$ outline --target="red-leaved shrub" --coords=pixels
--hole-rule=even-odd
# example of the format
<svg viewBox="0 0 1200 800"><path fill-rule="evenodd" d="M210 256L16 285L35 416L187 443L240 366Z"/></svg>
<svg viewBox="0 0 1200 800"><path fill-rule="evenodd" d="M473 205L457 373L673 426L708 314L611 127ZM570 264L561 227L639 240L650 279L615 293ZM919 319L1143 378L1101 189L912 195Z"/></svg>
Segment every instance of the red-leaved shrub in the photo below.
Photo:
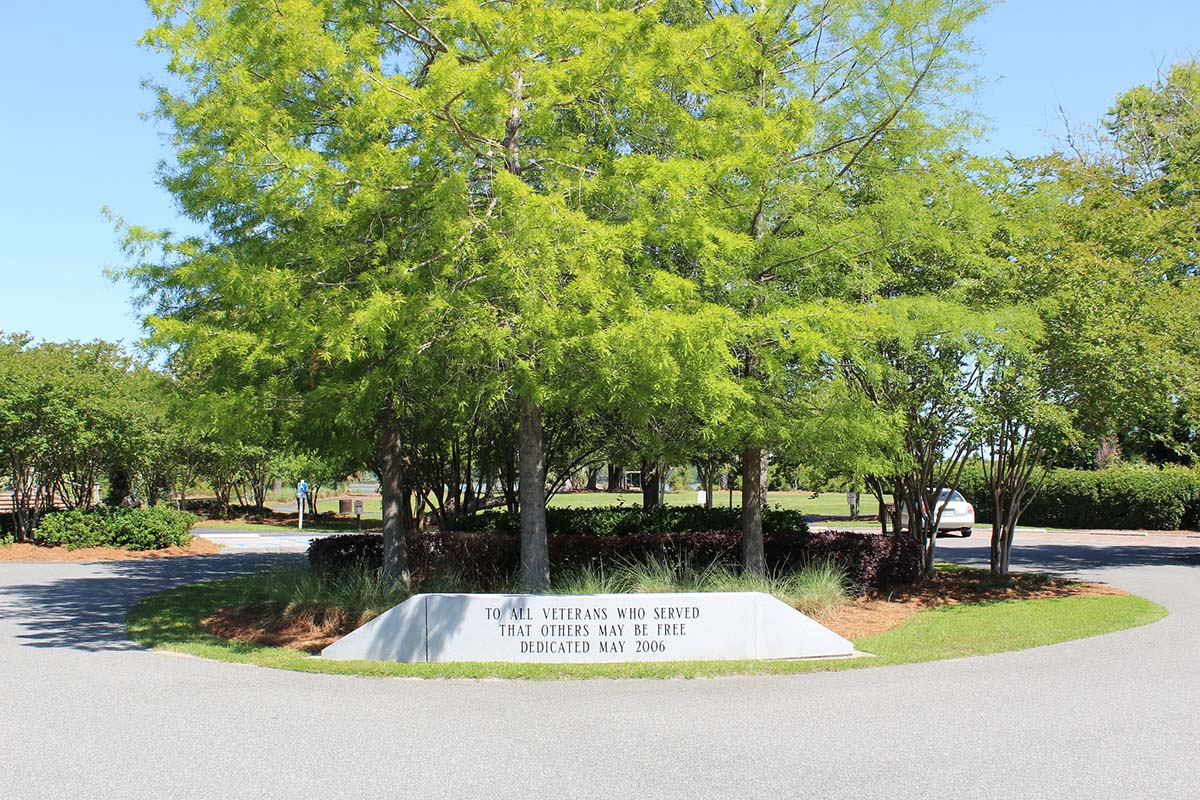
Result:
<svg viewBox="0 0 1200 800"><path fill-rule="evenodd" d="M911 538L859 533L826 531L822 532L777 532L764 534L764 547L769 570L784 571L822 560L831 560L844 568L850 581L859 588L883 591L916 580L920 574L920 549ZM589 565L612 565L654 557L686 559L699 566L718 562L737 566L741 556L741 535L737 532L650 533L615 536L563 535L548 537L552 569L562 572ZM410 567L416 575L453 570L479 590L496 590L508 583L519 567L519 538L511 535L430 531L410 534L407 540ZM357 568L377 569L382 565L382 537L377 534L335 535L312 541L307 556L314 571L328 573Z"/></svg>

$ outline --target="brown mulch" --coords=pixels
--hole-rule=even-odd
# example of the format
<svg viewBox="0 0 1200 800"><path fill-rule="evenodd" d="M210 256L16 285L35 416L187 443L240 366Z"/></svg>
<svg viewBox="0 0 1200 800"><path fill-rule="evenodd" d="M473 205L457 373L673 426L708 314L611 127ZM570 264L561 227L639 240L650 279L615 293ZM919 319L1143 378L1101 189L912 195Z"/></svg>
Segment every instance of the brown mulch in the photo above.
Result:
<svg viewBox="0 0 1200 800"><path fill-rule="evenodd" d="M1030 574L1016 574L997 582L983 570L941 572L936 579L899 588L886 595L867 595L814 617L844 638L855 640L882 633L897 626L919 611L945 605L1015 600L1127 594L1120 590L1103 585ZM207 631L219 637L315 653L352 631L357 626L341 619L315 619L308 617L273 621L263 609L255 607L226 607L214 610L201 621Z"/></svg>
<svg viewBox="0 0 1200 800"><path fill-rule="evenodd" d="M315 654L353 630L357 626L344 623L340 624L304 617L288 620L269 620L263 609L251 606L217 608L200 621L208 632L219 637L277 647L285 647Z"/></svg>
<svg viewBox="0 0 1200 800"><path fill-rule="evenodd" d="M1072 581L1039 574L1014 574L1005 579L995 580L984 570L953 570L939 573L935 579L901 587L886 595L876 594L859 598L815 617L823 624L846 638L854 640L882 633L900 624L917 612L938 606L999 601L1127 594L1121 590L1099 584Z"/></svg>
<svg viewBox="0 0 1200 800"><path fill-rule="evenodd" d="M186 547L172 546L164 549L137 551L113 547L92 547L70 550L61 546L44 546L27 543L18 543L0 547L0 562L80 562L122 560L202 555L214 554L220 551L221 546L201 537L194 537Z"/></svg>

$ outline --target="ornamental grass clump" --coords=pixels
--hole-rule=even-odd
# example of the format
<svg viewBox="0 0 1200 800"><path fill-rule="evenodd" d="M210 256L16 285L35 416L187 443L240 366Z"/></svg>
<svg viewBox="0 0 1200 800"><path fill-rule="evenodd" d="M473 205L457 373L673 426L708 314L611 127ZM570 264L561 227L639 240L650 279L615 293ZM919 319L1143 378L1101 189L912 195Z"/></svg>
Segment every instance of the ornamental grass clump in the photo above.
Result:
<svg viewBox="0 0 1200 800"><path fill-rule="evenodd" d="M760 592L769 594L806 614L814 614L824 612L849 600L846 571L832 561L822 560L791 571L761 575L735 570L727 566L716 566L707 572L703 584L703 591L746 592Z"/></svg>
<svg viewBox="0 0 1200 800"><path fill-rule="evenodd" d="M846 569L831 560L820 560L805 566L793 572L788 578L789 590L794 599L791 605L806 614L822 613L846 602L850 599L849 583Z"/></svg>
<svg viewBox="0 0 1200 800"><path fill-rule="evenodd" d="M623 574L629 591L636 593L663 593L693 591L697 583L695 571L690 561L682 558L672 558L666 555L656 555L641 560L624 562L617 567L618 571Z"/></svg>
<svg viewBox="0 0 1200 800"><path fill-rule="evenodd" d="M274 621L301 622L316 628L332 630L360 626L409 598L412 594L424 592L456 593L467 590L461 577L452 572L433 573L409 587L383 576L381 570L371 569L346 570L330 574L318 573L305 568L281 567L264 572L259 579L249 584L240 606L261 610Z"/></svg>
<svg viewBox="0 0 1200 800"><path fill-rule="evenodd" d="M552 592L558 594L586 595L593 594L611 594L624 593L629 590L627 576L622 569L607 569L602 565L588 564L554 579L552 585Z"/></svg>
<svg viewBox="0 0 1200 800"><path fill-rule="evenodd" d="M690 559L656 556L641 560L623 562L612 568L589 565L571 571L555 582L554 592L561 594L660 593L687 592L760 592L769 594L806 614L820 614L848 601L851 595L846 570L831 560L819 560L796 569L763 575L752 574L718 562L699 567Z"/></svg>

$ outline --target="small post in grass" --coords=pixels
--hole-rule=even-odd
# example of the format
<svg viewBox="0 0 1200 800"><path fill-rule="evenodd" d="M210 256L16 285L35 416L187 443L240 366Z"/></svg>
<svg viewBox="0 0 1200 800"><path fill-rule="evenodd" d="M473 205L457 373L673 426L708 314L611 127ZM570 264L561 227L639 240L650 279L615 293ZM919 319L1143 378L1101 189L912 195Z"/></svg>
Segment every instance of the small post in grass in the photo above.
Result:
<svg viewBox="0 0 1200 800"><path fill-rule="evenodd" d="M354 500L354 511L357 522L357 529L361 531L361 518L363 510L363 500Z"/></svg>

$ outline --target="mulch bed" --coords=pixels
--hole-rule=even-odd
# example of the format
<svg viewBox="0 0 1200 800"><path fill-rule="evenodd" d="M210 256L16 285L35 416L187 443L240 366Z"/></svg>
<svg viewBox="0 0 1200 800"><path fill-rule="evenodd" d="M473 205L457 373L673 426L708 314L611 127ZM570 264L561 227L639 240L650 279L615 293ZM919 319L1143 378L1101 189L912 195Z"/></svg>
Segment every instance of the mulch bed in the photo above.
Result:
<svg viewBox="0 0 1200 800"><path fill-rule="evenodd" d="M1050 577L1043 574L1012 574L1007 579L994 580L987 570L943 570L933 581L925 581L898 588L885 595L879 594L862 597L816 617L820 622L846 638L854 640L882 633L897 626L914 614L926 609L956 604L1106 595L1122 595L1127 593L1109 586Z"/></svg>
<svg viewBox="0 0 1200 800"><path fill-rule="evenodd" d="M897 626L914 614L929 608L966 603L1127 594L1120 590L1099 584L1078 582L1036 574L1015 574L1002 581L993 580L985 570L953 570L939 573L936 579L899 588L885 595L865 595L814 618L847 639L855 640L879 634ZM208 632L223 638L316 653L353 630L357 625L338 619L315 619L308 617L284 620L273 620L266 609L255 607L227 607L214 610L201 621Z"/></svg>
<svg viewBox="0 0 1200 800"><path fill-rule="evenodd" d="M172 546L164 549L137 551L113 547L92 547L70 550L61 546L44 546L27 543L18 543L0 547L0 562L80 562L125 560L204 555L214 554L221 550L221 546L201 537L194 537L186 547Z"/></svg>
<svg viewBox="0 0 1200 800"><path fill-rule="evenodd" d="M311 653L316 653L358 627L353 624L319 620L306 617L287 620L270 620L265 610L259 607L220 607L202 619L202 623L208 632L219 637L277 647L285 647Z"/></svg>

